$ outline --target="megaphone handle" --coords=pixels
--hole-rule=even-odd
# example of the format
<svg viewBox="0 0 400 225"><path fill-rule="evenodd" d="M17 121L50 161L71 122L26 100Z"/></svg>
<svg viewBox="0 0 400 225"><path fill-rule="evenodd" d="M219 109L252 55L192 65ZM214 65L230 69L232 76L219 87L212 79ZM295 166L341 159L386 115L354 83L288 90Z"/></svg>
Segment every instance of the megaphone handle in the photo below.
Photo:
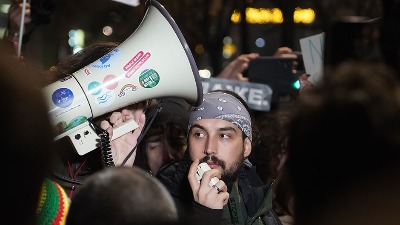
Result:
<svg viewBox="0 0 400 225"><path fill-rule="evenodd" d="M138 125L135 121L134 119L130 119L121 124L117 126L113 127L113 134L111 140L111 141L116 139L120 137L125 134L134 130L138 127Z"/></svg>

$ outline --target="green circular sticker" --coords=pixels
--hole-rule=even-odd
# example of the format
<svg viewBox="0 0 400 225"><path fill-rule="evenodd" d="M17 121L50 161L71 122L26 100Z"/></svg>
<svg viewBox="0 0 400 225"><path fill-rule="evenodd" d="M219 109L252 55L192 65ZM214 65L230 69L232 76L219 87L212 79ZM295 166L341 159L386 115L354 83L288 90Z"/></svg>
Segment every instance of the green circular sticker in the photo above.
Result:
<svg viewBox="0 0 400 225"><path fill-rule="evenodd" d="M156 86L159 83L160 79L159 75L155 70L151 69L146 69L141 73L139 77L140 85L145 88L152 88Z"/></svg>

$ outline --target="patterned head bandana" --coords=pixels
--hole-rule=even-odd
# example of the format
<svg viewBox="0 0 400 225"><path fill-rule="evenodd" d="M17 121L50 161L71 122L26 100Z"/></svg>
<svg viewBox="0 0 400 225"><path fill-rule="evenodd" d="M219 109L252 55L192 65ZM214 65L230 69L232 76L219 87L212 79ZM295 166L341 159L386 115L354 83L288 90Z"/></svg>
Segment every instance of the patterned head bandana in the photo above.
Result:
<svg viewBox="0 0 400 225"><path fill-rule="evenodd" d="M232 123L239 127L248 138L252 141L252 131L251 124L250 115L243 104L239 100L233 96L229 94L221 92L211 92L204 94L203 102L200 106L192 108L189 120L189 124L188 131L195 121L203 119L222 119Z"/></svg>

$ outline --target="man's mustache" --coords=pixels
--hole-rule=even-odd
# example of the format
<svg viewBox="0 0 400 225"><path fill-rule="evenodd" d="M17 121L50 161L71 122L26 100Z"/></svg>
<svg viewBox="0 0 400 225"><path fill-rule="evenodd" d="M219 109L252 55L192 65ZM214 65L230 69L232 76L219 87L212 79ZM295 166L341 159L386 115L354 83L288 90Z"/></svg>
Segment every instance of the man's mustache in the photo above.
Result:
<svg viewBox="0 0 400 225"><path fill-rule="evenodd" d="M210 161L214 164L219 166L223 169L225 169L225 162L217 158L216 156L212 155L208 155L206 156L200 160L200 163L205 162L210 162Z"/></svg>

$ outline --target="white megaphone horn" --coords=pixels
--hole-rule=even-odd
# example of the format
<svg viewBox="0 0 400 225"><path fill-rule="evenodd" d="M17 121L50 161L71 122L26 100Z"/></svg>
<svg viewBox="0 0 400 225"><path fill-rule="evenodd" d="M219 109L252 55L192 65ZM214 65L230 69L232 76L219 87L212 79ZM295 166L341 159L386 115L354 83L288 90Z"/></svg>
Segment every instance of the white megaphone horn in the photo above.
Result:
<svg viewBox="0 0 400 225"><path fill-rule="evenodd" d="M116 48L107 54L63 79L57 81L45 87L44 91L49 107L49 116L56 133L55 140L68 136L79 155L83 155L97 148L100 139L88 121L88 119L97 117L135 103L151 99L167 97L176 97L185 99L190 105L197 106L202 102L203 90L197 66L190 50L181 32L172 18L162 5L154 0L148 0L146 4L147 10L144 18L135 32ZM112 140L136 128L137 124L133 120L123 126L114 130Z"/></svg>

